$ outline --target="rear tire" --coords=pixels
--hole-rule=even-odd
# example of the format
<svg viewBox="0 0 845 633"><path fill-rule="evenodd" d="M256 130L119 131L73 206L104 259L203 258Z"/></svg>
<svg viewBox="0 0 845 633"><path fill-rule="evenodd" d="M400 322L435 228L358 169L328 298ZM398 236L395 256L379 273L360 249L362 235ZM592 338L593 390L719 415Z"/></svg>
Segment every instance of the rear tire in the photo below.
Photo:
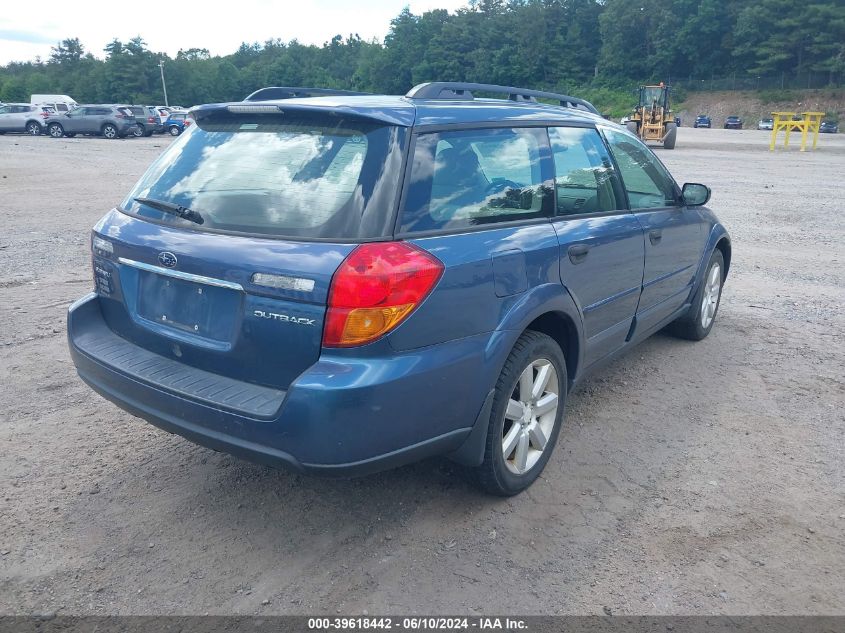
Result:
<svg viewBox="0 0 845 633"><path fill-rule="evenodd" d="M552 453L561 427L568 383L564 355L557 343L547 335L529 330L523 333L514 346L496 383L482 464L474 470L478 484L488 493L500 496L515 495L530 486L542 472Z"/></svg>
<svg viewBox="0 0 845 633"><path fill-rule="evenodd" d="M145 130L144 126L140 125L136 125L133 129L132 135L136 137L141 137L145 135Z"/></svg>
<svg viewBox="0 0 845 633"><path fill-rule="evenodd" d="M676 140L677 132L677 127L674 122L670 122L665 125L666 132L665 135L665 139L663 145L664 149L674 149Z"/></svg>
<svg viewBox="0 0 845 633"><path fill-rule="evenodd" d="M48 133L51 138L62 138L64 135L64 131L62 126L58 123L51 123L48 128Z"/></svg>
<svg viewBox="0 0 845 633"><path fill-rule="evenodd" d="M714 324L720 302L725 273L724 257L719 249L714 249L704 275L694 296L691 305L686 314L668 326L668 331L674 335L689 340L698 341L704 339L710 332Z"/></svg>
<svg viewBox="0 0 845 633"><path fill-rule="evenodd" d="M104 137L111 140L118 138L118 133L117 129L114 125L110 124L106 124L101 128L101 132Z"/></svg>
<svg viewBox="0 0 845 633"><path fill-rule="evenodd" d="M26 132L30 135L35 136L41 135L42 131L41 125L35 121L31 121L27 123L25 128Z"/></svg>
<svg viewBox="0 0 845 633"><path fill-rule="evenodd" d="M182 133L179 127L174 125L175 126L170 126L169 131L170 135L176 137L174 136L178 136Z"/></svg>

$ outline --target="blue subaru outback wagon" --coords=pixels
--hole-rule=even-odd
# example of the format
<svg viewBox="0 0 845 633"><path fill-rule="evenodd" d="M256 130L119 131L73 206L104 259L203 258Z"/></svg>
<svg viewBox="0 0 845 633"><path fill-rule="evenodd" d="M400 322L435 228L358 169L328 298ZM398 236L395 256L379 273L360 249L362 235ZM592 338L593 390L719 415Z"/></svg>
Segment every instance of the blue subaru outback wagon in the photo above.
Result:
<svg viewBox="0 0 845 633"><path fill-rule="evenodd" d="M432 83L419 85L402 98L291 89L292 98L199 106L192 111L195 123L161 155L122 202L99 221L91 234L95 290L72 305L68 317L69 345L78 373L92 388L127 411L203 445L264 463L315 473L354 475L385 469L435 455L446 455L472 468L484 490L511 495L530 485L544 469L561 430L566 395L588 372L666 326L685 339L702 340L712 328L731 257L729 235L706 205L711 192L702 184L677 185L665 167L634 135L598 116L590 103L563 95L484 84Z"/></svg>

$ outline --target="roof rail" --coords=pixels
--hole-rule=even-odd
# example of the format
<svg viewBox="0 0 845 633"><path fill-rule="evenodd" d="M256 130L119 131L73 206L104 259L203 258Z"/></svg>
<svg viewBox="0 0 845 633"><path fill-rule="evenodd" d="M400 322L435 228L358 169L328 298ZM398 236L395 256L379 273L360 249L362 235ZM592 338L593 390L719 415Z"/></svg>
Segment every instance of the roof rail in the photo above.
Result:
<svg viewBox="0 0 845 633"><path fill-rule="evenodd" d="M589 102L575 97L549 92L490 84L458 82L431 82L419 84L406 93L406 98L419 99L428 99L473 100L474 96L471 91L477 91L502 94L507 94L509 100L517 102L536 102L536 98L543 98L558 101L561 106L578 109L583 109L595 114L599 114L596 108Z"/></svg>
<svg viewBox="0 0 845 633"><path fill-rule="evenodd" d="M260 101L310 97L323 96L344 95L348 96L353 95L365 95L369 93L332 89L301 87L265 87L254 92L244 98L244 101Z"/></svg>

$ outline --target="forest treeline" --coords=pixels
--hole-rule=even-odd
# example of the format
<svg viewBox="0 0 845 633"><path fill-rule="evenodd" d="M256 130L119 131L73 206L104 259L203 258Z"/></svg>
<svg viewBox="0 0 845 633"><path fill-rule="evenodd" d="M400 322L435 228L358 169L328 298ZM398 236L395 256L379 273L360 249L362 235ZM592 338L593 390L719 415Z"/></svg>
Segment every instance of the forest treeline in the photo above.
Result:
<svg viewBox="0 0 845 633"><path fill-rule="evenodd" d="M845 2L839 0L540 0L476 0L453 14L441 9L416 15L405 9L392 21L384 41L366 41L355 35L333 37L321 46L272 40L261 43L245 43L230 55L213 56L205 49L182 50L174 58L149 50L141 36L125 42L115 39L101 51L85 51L78 38L68 37L53 48L49 59L12 63L0 67L0 101L28 101L31 93L67 93L80 102L163 103L159 64L163 59L170 104L190 105L207 102L238 100L259 87L271 85L318 86L403 95L415 83L433 80L461 80L562 90L628 87L639 81L668 81L693 77L746 76L804 72L826 73L832 83L845 80Z"/></svg>

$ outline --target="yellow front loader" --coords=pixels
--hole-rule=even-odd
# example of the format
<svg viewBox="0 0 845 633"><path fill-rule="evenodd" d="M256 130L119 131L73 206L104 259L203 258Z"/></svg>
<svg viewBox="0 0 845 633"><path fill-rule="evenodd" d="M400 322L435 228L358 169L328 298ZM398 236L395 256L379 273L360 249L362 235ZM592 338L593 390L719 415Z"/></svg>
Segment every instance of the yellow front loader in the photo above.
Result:
<svg viewBox="0 0 845 633"><path fill-rule="evenodd" d="M677 125L670 106L670 87L665 85L661 81L660 85L646 85L639 88L639 100L638 104L630 116L626 125L629 131L638 136L645 142L662 143L665 149L674 149L677 133Z"/></svg>

